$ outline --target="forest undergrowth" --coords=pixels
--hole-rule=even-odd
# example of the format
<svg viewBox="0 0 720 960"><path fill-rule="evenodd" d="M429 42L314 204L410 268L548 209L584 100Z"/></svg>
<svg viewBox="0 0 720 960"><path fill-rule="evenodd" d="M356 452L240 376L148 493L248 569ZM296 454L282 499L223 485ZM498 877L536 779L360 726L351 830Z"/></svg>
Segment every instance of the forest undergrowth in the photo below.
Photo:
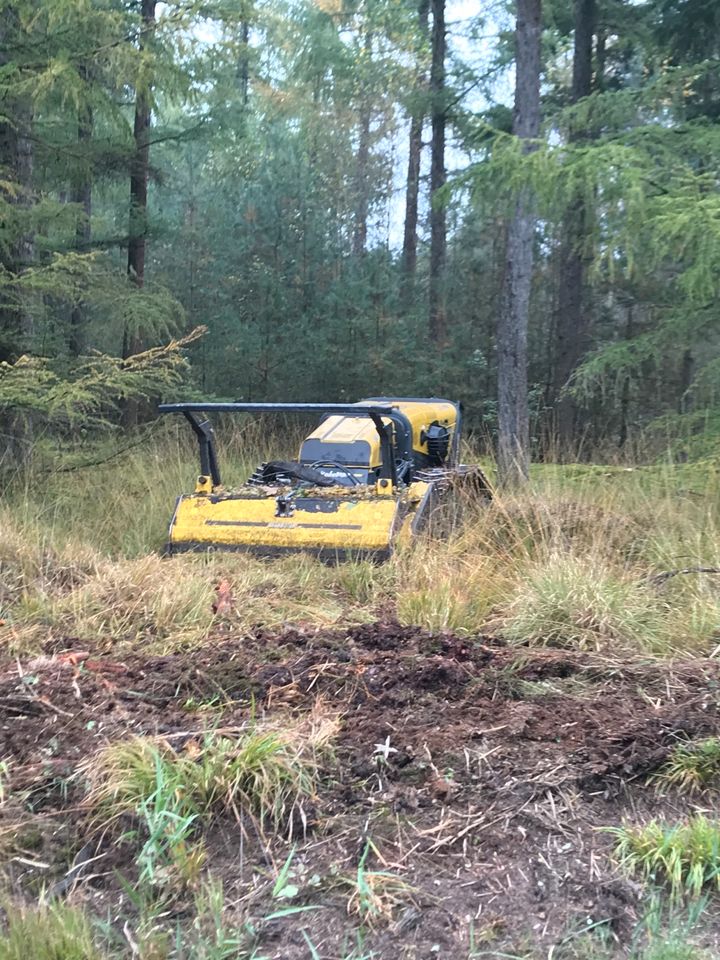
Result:
<svg viewBox="0 0 720 960"><path fill-rule="evenodd" d="M56 960L264 958L342 960L506 957L563 960L710 960L719 945L720 828L712 813L720 782L718 701L720 626L720 482L715 462L626 466L537 464L528 489L474 506L446 540L422 538L381 565L359 560L331 566L304 555L272 561L237 554L161 556L174 498L193 484L195 449L183 434L165 428L108 460L109 450L44 451L53 468L7 484L0 508L0 841L5 919L0 960L29 955ZM253 429L227 436L221 452L228 486L240 482L281 443Z"/></svg>

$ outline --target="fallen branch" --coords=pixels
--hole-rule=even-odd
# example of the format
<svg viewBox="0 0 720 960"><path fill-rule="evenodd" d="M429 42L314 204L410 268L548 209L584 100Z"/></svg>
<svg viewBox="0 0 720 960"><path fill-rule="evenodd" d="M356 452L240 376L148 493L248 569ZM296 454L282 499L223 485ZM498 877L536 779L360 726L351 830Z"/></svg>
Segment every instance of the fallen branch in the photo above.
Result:
<svg viewBox="0 0 720 960"><path fill-rule="evenodd" d="M138 439L115 450L111 453L100 458L62 466L53 466L41 469L36 471L37 474L53 474L70 473L103 465L120 456L132 449L145 444L148 438L158 425L158 421L156 420L147 425L147 429L143 429Z"/></svg>
<svg viewBox="0 0 720 960"><path fill-rule="evenodd" d="M646 582L653 585L659 585L665 583L666 581L679 575L694 574L707 574L716 575L720 574L720 568L712 567L688 567L664 572L651 576Z"/></svg>

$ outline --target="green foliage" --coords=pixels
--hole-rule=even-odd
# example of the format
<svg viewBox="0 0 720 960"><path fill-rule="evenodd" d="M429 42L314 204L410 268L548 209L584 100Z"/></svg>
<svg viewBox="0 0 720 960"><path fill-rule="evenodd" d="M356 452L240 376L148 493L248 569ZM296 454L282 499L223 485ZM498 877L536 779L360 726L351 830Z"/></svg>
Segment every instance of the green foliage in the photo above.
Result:
<svg viewBox="0 0 720 960"><path fill-rule="evenodd" d="M46 421L55 425L106 425L109 413L127 399L148 399L178 386L187 375L188 368L182 349L199 338L204 331L200 327L186 337L135 355L124 360L101 354L81 359L77 363L62 365L48 358L22 356L14 363L0 362L0 413L39 415Z"/></svg>
<svg viewBox="0 0 720 960"><path fill-rule="evenodd" d="M359 397L366 393L437 393L439 388L465 402L469 422L495 430L495 322L503 273L504 221L518 188L532 188L538 208L536 272L530 330L530 381L536 447L549 446L547 422L558 403L570 397L578 407L577 432L589 444L624 442L661 416L663 428L648 435L648 451L697 436L702 412L717 408L719 196L712 170L720 146L718 70L703 3L603 6L604 49L596 42L593 93L570 103L568 66L573 24L566 5L552 3L545 11L543 129L537 151L525 155L509 133L504 76L513 56L504 12L496 42L489 41L482 16L451 25L447 66L448 135L465 165L441 196L448 217L448 341L439 352L427 343L427 234L421 215L416 275L406 276L399 250L408 116L428 109L429 39L414 3L273 0L269 3L158 5L155 24L142 28L139 5L68 0L15 0L7 6L7 60L0 77L6 137L0 155L0 363L31 356L40 366L17 371L28 380L19 406L64 430L73 402L60 399L62 380L82 411L98 409L77 384L86 374L115 383L115 370L80 371L75 356L117 357L137 338L146 346L163 343L202 322L208 335L191 353L192 374L204 394L255 399ZM589 211L579 247L589 267L581 296L591 322L571 384L555 385L557 292L565 217L577 202ZM128 183L135 156L133 117L137 95L151 106L148 217L128 208ZM147 244L145 283L140 289L126 276L128 233L141 228ZM360 253L354 246L356 218L367 206L367 243ZM6 402L1 415L7 434L18 434L17 414ZM117 397L154 390L124 378ZM461 54L480 45L486 52L482 69ZM479 116L472 97L480 89L489 107ZM177 381L159 378L156 390L177 390ZM30 402L32 393L48 388L53 397ZM420 211L427 206L426 184L421 182Z"/></svg>

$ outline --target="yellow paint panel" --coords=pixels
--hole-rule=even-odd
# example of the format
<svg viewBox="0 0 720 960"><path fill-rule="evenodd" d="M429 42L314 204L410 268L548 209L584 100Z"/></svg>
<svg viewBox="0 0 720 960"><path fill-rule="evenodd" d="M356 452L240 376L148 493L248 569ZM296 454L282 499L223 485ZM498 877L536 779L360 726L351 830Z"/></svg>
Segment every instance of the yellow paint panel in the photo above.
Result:
<svg viewBox="0 0 720 960"><path fill-rule="evenodd" d="M330 444L350 444L362 440L369 444L371 452L371 466L375 468L380 462L380 449L379 438L374 424L369 418L332 415L322 422L307 438ZM457 409L450 401L434 400L402 401L387 401L399 409L409 419L413 436L413 447L417 452L427 453L427 443L420 440L421 434L432 422L437 421L447 426L453 432L457 426ZM383 418L383 423L387 425L392 422L387 418ZM373 402L385 402L381 400Z"/></svg>
<svg viewBox="0 0 720 960"><path fill-rule="evenodd" d="M383 550L390 546L398 503L397 498L340 501L337 511L323 512L296 510L291 517L275 517L276 498L226 498L213 501L205 495L182 496L177 505L170 532L170 544L203 544L223 546L311 549L326 548L344 550Z"/></svg>
<svg viewBox="0 0 720 960"><path fill-rule="evenodd" d="M409 420L412 428L413 436L413 447L417 452L427 453L427 443L420 442L420 437L423 430L436 420L449 427L453 432L456 428L457 412L455 405L448 401L431 401L398 401L394 404Z"/></svg>

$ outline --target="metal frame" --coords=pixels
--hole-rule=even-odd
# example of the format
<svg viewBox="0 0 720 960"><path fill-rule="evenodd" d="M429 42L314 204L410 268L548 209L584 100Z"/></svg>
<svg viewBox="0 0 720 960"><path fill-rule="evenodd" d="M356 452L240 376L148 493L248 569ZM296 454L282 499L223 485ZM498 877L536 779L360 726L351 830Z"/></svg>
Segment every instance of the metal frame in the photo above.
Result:
<svg viewBox="0 0 720 960"><path fill-rule="evenodd" d="M412 459L412 429L409 419L391 402L374 402L355 404L323 403L255 403L227 402L169 403L158 405L159 413L182 413L190 424L198 440L200 451L201 474L210 477L214 486L220 486L221 480L214 442L214 432L209 419L201 420L192 415L198 413L282 413L286 412L360 417L365 416L371 419L380 438L381 458L380 479L389 479L394 485L397 481L396 458L391 439L391 432L383 422L383 418L390 419L396 428L395 435L400 460Z"/></svg>

